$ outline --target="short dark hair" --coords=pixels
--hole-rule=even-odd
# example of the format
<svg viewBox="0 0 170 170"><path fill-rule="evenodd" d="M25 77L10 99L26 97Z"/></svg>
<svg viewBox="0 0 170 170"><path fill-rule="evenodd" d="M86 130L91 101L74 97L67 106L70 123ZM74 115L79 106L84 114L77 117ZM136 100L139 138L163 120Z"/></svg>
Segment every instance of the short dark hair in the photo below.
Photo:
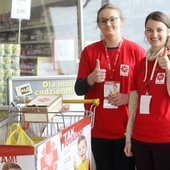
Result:
<svg viewBox="0 0 170 170"><path fill-rule="evenodd" d="M11 168L18 170L22 170L22 168L17 164L16 163L6 162L3 166L2 170L9 170Z"/></svg>

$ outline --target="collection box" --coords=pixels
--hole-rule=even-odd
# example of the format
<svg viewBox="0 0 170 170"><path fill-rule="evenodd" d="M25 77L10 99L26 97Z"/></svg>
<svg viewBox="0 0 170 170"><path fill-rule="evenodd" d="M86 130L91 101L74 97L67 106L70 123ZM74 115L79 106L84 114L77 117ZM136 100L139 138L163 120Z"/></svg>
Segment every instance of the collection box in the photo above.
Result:
<svg viewBox="0 0 170 170"><path fill-rule="evenodd" d="M22 107L22 111L24 115L24 120L27 122L47 122L51 120L56 114L58 112L62 109L62 95L38 95L30 102L24 106Z"/></svg>

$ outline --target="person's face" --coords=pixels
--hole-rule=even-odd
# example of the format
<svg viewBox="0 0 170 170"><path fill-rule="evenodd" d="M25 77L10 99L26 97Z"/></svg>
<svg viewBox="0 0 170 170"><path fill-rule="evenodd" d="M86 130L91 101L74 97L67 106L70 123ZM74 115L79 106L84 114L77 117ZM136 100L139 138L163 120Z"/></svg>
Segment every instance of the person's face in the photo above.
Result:
<svg viewBox="0 0 170 170"><path fill-rule="evenodd" d="M115 86L114 84L113 89L116 90L117 88L116 84Z"/></svg>
<svg viewBox="0 0 170 170"><path fill-rule="evenodd" d="M85 140L84 140L80 141L80 142L78 146L78 154L81 159L81 160L85 160L86 159L86 155L87 147Z"/></svg>
<svg viewBox="0 0 170 170"><path fill-rule="evenodd" d="M121 22L118 12L113 9L102 9L104 10L100 11L99 16L99 20L98 25L102 32L105 37L107 36L111 36L115 35L120 34L121 29L120 27L122 26L123 22L122 20ZM105 23L101 21L108 19L107 20Z"/></svg>
<svg viewBox="0 0 170 170"><path fill-rule="evenodd" d="M157 21L150 19L149 19L146 24L145 33L147 40L150 44L152 48L153 52L156 52L165 45L167 38L168 35L169 37L169 30L166 25L162 22Z"/></svg>

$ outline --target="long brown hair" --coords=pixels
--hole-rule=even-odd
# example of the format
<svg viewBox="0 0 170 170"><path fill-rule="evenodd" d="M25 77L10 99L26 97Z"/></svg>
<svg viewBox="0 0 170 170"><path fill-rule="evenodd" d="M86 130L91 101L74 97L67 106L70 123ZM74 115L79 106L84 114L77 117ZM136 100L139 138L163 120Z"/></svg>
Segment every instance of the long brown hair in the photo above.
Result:
<svg viewBox="0 0 170 170"><path fill-rule="evenodd" d="M146 29L146 25L149 19L150 19L164 23L167 27L169 30L170 28L170 18L164 13L160 11L156 11L151 13L146 17L145 22L145 27ZM166 46L169 51L170 49L170 36L167 36L167 38L165 46L165 48Z"/></svg>

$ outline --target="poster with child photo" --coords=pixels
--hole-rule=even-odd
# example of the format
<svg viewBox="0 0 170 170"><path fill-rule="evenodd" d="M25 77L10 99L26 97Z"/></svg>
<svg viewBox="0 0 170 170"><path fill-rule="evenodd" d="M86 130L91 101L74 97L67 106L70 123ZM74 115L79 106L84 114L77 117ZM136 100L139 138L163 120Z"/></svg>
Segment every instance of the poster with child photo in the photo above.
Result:
<svg viewBox="0 0 170 170"><path fill-rule="evenodd" d="M86 117L88 118L84 118L76 123L70 126L62 131L62 148L63 166L63 170L68 170L66 169L73 170L91 170L91 125L91 121L90 117Z"/></svg>

